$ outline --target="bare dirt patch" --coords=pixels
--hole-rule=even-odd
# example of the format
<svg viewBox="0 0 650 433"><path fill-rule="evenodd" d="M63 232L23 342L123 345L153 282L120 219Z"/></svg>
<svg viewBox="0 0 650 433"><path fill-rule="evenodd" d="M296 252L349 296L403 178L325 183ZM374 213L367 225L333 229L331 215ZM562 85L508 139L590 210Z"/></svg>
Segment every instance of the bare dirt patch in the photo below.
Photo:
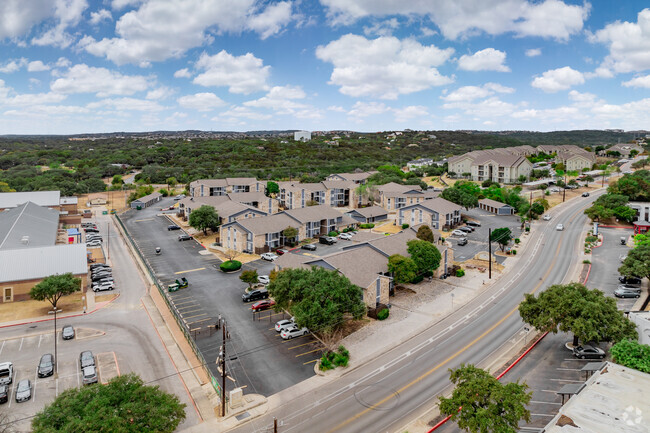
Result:
<svg viewBox="0 0 650 433"><path fill-rule="evenodd" d="M33 319L48 316L48 311L52 310L51 303L44 301L26 300L0 304L0 322L6 322ZM78 292L61 298L58 303L57 308L63 311L58 314L68 314L74 312L83 312L82 292Z"/></svg>

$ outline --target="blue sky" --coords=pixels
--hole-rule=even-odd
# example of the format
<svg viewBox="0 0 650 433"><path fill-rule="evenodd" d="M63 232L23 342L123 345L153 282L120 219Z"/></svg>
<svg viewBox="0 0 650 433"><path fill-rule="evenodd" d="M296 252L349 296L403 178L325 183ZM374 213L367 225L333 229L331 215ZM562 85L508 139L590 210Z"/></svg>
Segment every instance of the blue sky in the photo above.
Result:
<svg viewBox="0 0 650 433"><path fill-rule="evenodd" d="M650 128L650 6L647 1L501 0L321 0L283 1L229 0L1 0L0 9L0 134L69 134L126 131L178 130L237 130L281 129L382 131L409 129L550 130L619 128L629 130Z"/></svg>

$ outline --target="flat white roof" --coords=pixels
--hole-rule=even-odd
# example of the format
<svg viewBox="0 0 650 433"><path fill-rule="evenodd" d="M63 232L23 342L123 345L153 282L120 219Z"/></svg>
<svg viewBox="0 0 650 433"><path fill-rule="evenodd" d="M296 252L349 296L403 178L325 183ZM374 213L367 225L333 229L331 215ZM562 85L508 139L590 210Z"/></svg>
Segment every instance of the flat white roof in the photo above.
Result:
<svg viewBox="0 0 650 433"><path fill-rule="evenodd" d="M87 273L87 253L86 244L59 245L9 250L0 250L0 283L44 278L51 275L70 272L74 275L79 275Z"/></svg>
<svg viewBox="0 0 650 433"><path fill-rule="evenodd" d="M0 193L0 209L9 208L13 208L30 201L40 206L51 207L58 207L60 204L60 191L35 191L31 192L18 192Z"/></svg>

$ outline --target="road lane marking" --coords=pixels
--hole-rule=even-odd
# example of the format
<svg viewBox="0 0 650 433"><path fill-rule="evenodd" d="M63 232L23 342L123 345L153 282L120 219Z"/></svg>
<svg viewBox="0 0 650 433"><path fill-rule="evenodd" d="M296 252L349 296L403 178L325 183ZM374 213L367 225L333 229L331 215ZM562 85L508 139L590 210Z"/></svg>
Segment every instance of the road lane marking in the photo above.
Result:
<svg viewBox="0 0 650 433"><path fill-rule="evenodd" d="M316 349L315 349L311 351L306 352L296 355L295 356L295 357L299 357L318 351L322 349L318 348Z"/></svg>
<svg viewBox="0 0 650 433"><path fill-rule="evenodd" d="M183 271L175 272L176 275L181 274L192 272L203 270L205 270L205 267L200 267L202 268L199 268L188 270Z"/></svg>
<svg viewBox="0 0 650 433"><path fill-rule="evenodd" d="M382 399L377 403L368 407L355 415L342 422L327 432L330 433L340 429L353 421L358 419L367 413L379 407L396 396L401 394L406 390L430 375L459 356L486 336L492 332L513 314L518 310L518 305L497 322L472 341L462 348L437 365L392 393ZM560 238L553 260L547 271L530 293L533 294L539 289L553 269L557 260L558 254L562 244L562 238Z"/></svg>

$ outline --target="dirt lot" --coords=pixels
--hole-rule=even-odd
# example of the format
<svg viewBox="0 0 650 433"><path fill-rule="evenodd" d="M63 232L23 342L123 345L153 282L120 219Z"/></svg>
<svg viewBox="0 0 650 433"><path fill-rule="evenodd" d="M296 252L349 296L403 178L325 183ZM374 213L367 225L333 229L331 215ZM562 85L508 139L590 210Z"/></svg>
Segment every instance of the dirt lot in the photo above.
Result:
<svg viewBox="0 0 650 433"><path fill-rule="evenodd" d="M52 310L51 303L44 301L26 300L28 301L19 301L10 303L0 304L0 322L6 322L30 319L39 317L48 316L48 311ZM79 292L74 294L62 297L59 301L57 306L64 314L68 314L72 312L83 312L83 306L82 299L83 294Z"/></svg>

